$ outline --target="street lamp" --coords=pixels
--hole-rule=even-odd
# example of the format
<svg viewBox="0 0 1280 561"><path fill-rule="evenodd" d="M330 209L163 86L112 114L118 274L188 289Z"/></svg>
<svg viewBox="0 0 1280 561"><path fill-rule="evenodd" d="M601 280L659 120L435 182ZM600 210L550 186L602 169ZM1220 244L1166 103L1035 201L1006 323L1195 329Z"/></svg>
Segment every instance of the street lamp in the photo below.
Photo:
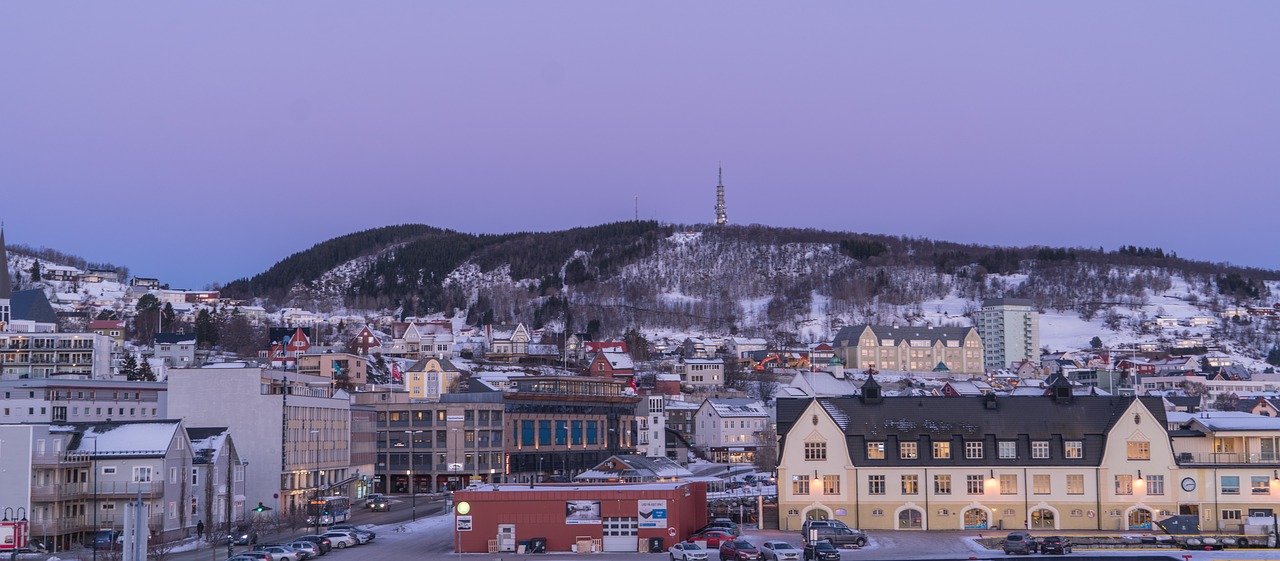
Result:
<svg viewBox="0 0 1280 561"><path fill-rule="evenodd" d="M319 487L319 472L321 468L320 454L317 446L313 446L314 459L316 468L316 473L312 482L308 482L308 486L313 486L312 496L312 500L318 499L320 490ZM312 511L316 512L313 517L314 521L315 534L320 534L319 528L321 524L321 515L324 509L317 505L312 505L310 500L305 511L309 516ZM314 437L321 432L317 429L311 429L310 434ZM314 440L318 443L318 438ZM310 475L309 469L307 474Z"/></svg>
<svg viewBox="0 0 1280 561"><path fill-rule="evenodd" d="M411 496L411 520L416 522L416 492L414 484L414 449L416 446L414 435L422 433L422 429L415 431L404 431L409 437L409 441L408 445L409 451L409 468L407 473L408 479L408 490Z"/></svg>
<svg viewBox="0 0 1280 561"><path fill-rule="evenodd" d="M1274 547L1280 548L1280 514L1273 509L1272 517L1273 521L1273 539L1276 541ZM1273 470L1273 477L1270 482L1270 485L1273 495L1280 491L1280 470Z"/></svg>

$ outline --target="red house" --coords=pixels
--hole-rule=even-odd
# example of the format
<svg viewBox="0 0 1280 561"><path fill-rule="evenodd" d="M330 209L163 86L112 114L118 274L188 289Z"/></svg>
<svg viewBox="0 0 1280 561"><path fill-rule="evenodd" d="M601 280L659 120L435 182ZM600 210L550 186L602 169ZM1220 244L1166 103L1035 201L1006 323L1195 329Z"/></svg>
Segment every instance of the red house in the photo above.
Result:
<svg viewBox="0 0 1280 561"><path fill-rule="evenodd" d="M630 378L634 376L634 364L629 354L612 352L597 352L588 367L586 374L590 376L607 378L618 377Z"/></svg>

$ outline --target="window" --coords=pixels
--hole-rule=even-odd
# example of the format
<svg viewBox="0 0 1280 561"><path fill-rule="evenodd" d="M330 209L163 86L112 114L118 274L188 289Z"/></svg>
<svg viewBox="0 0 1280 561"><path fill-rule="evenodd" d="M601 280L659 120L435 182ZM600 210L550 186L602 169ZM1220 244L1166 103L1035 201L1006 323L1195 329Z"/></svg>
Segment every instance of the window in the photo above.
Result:
<svg viewBox="0 0 1280 561"><path fill-rule="evenodd" d="M1133 495L1133 475L1121 474L1119 475L1115 475L1115 494L1120 495Z"/></svg>
<svg viewBox="0 0 1280 561"><path fill-rule="evenodd" d="M1146 491L1147 495L1164 495L1164 475L1145 475L1146 487Z"/></svg>
<svg viewBox="0 0 1280 561"><path fill-rule="evenodd" d="M575 420L576 421L571 421L571 442L573 446L582 445L583 441L583 422Z"/></svg>
<svg viewBox="0 0 1280 561"><path fill-rule="evenodd" d="M966 482L967 494L972 495L980 495L984 493L984 480L982 475L966 475Z"/></svg>
<svg viewBox="0 0 1280 561"><path fill-rule="evenodd" d="M825 495L838 495L840 492L840 475L823 475L823 487Z"/></svg>
<svg viewBox="0 0 1280 561"><path fill-rule="evenodd" d="M1002 441L998 443L998 455L999 459L1016 459L1017 457L1016 442L1012 441Z"/></svg>
<svg viewBox="0 0 1280 561"><path fill-rule="evenodd" d="M569 432L568 421L556 421L555 436L555 442L557 446L563 446L568 444Z"/></svg>
<svg viewBox="0 0 1280 561"><path fill-rule="evenodd" d="M827 459L826 442L806 442L804 447L805 461L824 461Z"/></svg>
<svg viewBox="0 0 1280 561"><path fill-rule="evenodd" d="M1000 494L1005 495L1013 495L1018 493L1018 479L1016 474L1001 474L999 477L999 482Z"/></svg>
<svg viewBox="0 0 1280 561"><path fill-rule="evenodd" d="M534 421L530 420L522 420L520 426L520 441L522 446L534 446L535 442Z"/></svg>
<svg viewBox="0 0 1280 561"><path fill-rule="evenodd" d="M900 448L900 459L918 459L918 447L916 442L902 442L899 444Z"/></svg>
<svg viewBox="0 0 1280 561"><path fill-rule="evenodd" d="M884 495L886 491L885 484L885 475L868 475L868 494L873 495Z"/></svg>
<svg viewBox="0 0 1280 561"><path fill-rule="evenodd" d="M798 475L793 477L793 494L800 495L805 495L809 494L810 479L810 475Z"/></svg>
<svg viewBox="0 0 1280 561"><path fill-rule="evenodd" d="M587 421L586 427L587 441L587 445L594 445L598 443L598 421Z"/></svg>
<svg viewBox="0 0 1280 561"><path fill-rule="evenodd" d="M1067 459L1083 459L1083 445L1082 441L1066 441L1064 444L1064 457Z"/></svg>
<svg viewBox="0 0 1280 561"><path fill-rule="evenodd" d="M913 474L901 476L901 493L904 495L916 495L919 491L919 485L918 476Z"/></svg>
<svg viewBox="0 0 1280 561"><path fill-rule="evenodd" d="M1044 474L1033 475L1033 493L1039 495L1044 495L1051 494L1051 479L1050 475Z"/></svg>
<svg viewBox="0 0 1280 561"><path fill-rule="evenodd" d="M884 442L869 442L867 445L867 455L868 459L884 459Z"/></svg>
<svg viewBox="0 0 1280 561"><path fill-rule="evenodd" d="M1131 441L1127 443L1127 458L1130 460L1150 460L1150 443L1146 441Z"/></svg>
<svg viewBox="0 0 1280 561"><path fill-rule="evenodd" d="M1221 476L1221 483L1220 487L1223 494L1228 494L1237 495L1240 493L1239 478L1238 476Z"/></svg>
<svg viewBox="0 0 1280 561"><path fill-rule="evenodd" d="M984 456L983 451L983 443L980 441L967 441L965 444L965 455L966 459L983 459Z"/></svg>
<svg viewBox="0 0 1280 561"><path fill-rule="evenodd" d="M148 466L133 467L133 482L152 482L152 468ZM113 470L114 474L114 468L110 468ZM105 467L104 472L105 474Z"/></svg>
<svg viewBox="0 0 1280 561"><path fill-rule="evenodd" d="M191 474L191 487L198 487L198 472L197 468L192 468L190 472Z"/></svg>
<svg viewBox="0 0 1280 561"><path fill-rule="evenodd" d="M1230 520L1233 521L1237 521L1241 520L1242 516L1242 511L1238 509L1233 509L1229 510L1221 510L1221 520L1226 521Z"/></svg>
<svg viewBox="0 0 1280 561"><path fill-rule="evenodd" d="M1270 478L1266 476L1251 476L1251 493L1254 495L1265 495L1269 494L1269 482Z"/></svg>
<svg viewBox="0 0 1280 561"><path fill-rule="evenodd" d="M1066 477L1068 495L1084 495L1084 476L1081 474L1068 474Z"/></svg>
<svg viewBox="0 0 1280 561"><path fill-rule="evenodd" d="M934 475L934 493L938 495L947 495L951 494L951 475Z"/></svg>
<svg viewBox="0 0 1280 561"><path fill-rule="evenodd" d="M933 459L951 459L951 451L950 442L933 442Z"/></svg>
<svg viewBox="0 0 1280 561"><path fill-rule="evenodd" d="M1050 457L1049 450L1049 441L1032 441L1031 454L1033 459L1047 459Z"/></svg>
<svg viewBox="0 0 1280 561"><path fill-rule="evenodd" d="M101 468L101 475L115 475L117 472L117 468L113 466L105 466Z"/></svg>

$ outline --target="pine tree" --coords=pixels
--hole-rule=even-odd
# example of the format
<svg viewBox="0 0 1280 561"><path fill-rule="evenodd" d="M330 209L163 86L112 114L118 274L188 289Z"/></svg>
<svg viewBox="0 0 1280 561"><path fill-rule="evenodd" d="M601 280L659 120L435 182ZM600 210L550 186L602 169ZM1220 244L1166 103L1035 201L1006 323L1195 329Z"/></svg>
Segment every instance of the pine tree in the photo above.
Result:
<svg viewBox="0 0 1280 561"><path fill-rule="evenodd" d="M41 266L39 261L34 261L29 270L31 282L37 282L42 280L42 271Z"/></svg>
<svg viewBox="0 0 1280 561"><path fill-rule="evenodd" d="M138 363L135 356L131 353L125 355L121 365L119 373L125 376L127 380L134 381L138 368Z"/></svg>
<svg viewBox="0 0 1280 561"><path fill-rule="evenodd" d="M1103 344L1102 340L1098 336L1094 336L1090 342L1090 346L1094 349L1098 349L1102 348Z"/></svg>
<svg viewBox="0 0 1280 561"><path fill-rule="evenodd" d="M1268 354L1266 362L1274 366L1280 366L1280 346L1273 346L1273 347Z"/></svg>
<svg viewBox="0 0 1280 561"><path fill-rule="evenodd" d="M195 322L195 333L197 340L197 344L202 348L209 348L218 343L218 333L217 326L212 315L207 309L202 309L197 315Z"/></svg>
<svg viewBox="0 0 1280 561"><path fill-rule="evenodd" d="M157 379L155 374L152 369L148 360L143 360L139 366L134 381L156 381Z"/></svg>

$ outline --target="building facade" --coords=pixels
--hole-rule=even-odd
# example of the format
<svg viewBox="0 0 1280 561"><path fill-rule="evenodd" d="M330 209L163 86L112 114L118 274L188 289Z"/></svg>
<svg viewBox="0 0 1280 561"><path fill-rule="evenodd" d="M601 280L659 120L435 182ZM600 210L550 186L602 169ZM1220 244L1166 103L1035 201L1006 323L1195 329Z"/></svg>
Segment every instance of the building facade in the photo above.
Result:
<svg viewBox="0 0 1280 561"><path fill-rule="evenodd" d="M846 368L860 370L874 369L878 370L933 371L942 362L951 373L980 374L984 372L984 355L982 339L975 328L874 326L865 324L842 328L837 334L833 344L835 356L841 359Z"/></svg>
<svg viewBox="0 0 1280 561"><path fill-rule="evenodd" d="M552 475L569 478L598 464L610 455L635 453L637 445L637 406L640 398L631 394L629 386L624 380L614 379L577 377L531 377L515 380L513 390L505 394L507 437L507 467L510 481L539 481Z"/></svg>
<svg viewBox="0 0 1280 561"><path fill-rule="evenodd" d="M695 418L694 445L703 451L708 457L717 462L746 463L752 462L759 447L767 443L762 440L767 436L770 423L768 413L760 403L751 399L735 399L707 398L698 409Z"/></svg>
<svg viewBox="0 0 1280 561"><path fill-rule="evenodd" d="M1008 368L1012 363L1024 361L1038 361L1040 356L1038 314L1032 300L1013 298L985 299L980 311L975 315L975 326L982 340L984 353L984 364L987 371Z"/></svg>
<svg viewBox="0 0 1280 561"><path fill-rule="evenodd" d="M162 382L138 382L57 377L48 379L0 380L0 424L19 423L96 422L153 420L168 418L167 385Z"/></svg>

